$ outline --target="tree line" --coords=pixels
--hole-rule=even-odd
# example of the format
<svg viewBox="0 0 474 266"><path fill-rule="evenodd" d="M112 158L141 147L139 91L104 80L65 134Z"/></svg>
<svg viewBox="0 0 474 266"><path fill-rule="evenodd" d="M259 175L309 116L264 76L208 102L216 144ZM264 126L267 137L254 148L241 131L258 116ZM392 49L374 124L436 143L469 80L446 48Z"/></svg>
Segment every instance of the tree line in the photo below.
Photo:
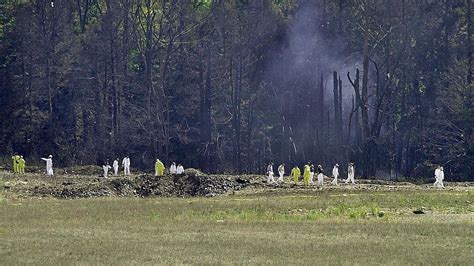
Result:
<svg viewBox="0 0 474 266"><path fill-rule="evenodd" d="M17 152L31 159L53 154L58 165L101 164L106 160L129 155L134 166L151 168L157 157L167 163L174 161L212 173L240 173L263 172L269 162L284 162L289 165L310 161L330 167L355 162L357 175L395 178L399 176L432 177L435 165L443 165L448 179L470 179L474 170L474 117L472 59L472 0L386 0L260 0L194 0L74 0L68 1L8 0L0 4L0 118L0 153L5 157Z"/></svg>

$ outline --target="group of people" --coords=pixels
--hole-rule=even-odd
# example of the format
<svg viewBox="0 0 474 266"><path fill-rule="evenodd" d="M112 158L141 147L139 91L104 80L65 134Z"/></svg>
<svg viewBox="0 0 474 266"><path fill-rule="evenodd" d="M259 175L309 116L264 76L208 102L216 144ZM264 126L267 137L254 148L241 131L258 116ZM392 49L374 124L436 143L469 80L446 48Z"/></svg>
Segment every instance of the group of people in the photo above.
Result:
<svg viewBox="0 0 474 266"><path fill-rule="evenodd" d="M322 166L320 164L316 167L309 162L304 165L303 174L303 181L305 186L314 185L314 177L317 173L317 186L322 187L324 183L324 171ZM275 182L274 176L273 163L271 162L267 167L267 183L273 183L277 182L280 183L284 182L285 167L284 163L279 165L277 171L278 169L279 177ZM297 185L299 182L301 175L301 170L296 164L292 169L290 175L293 179L294 184ZM354 163L350 162L348 166L348 176L344 183L351 182L353 185L355 182L354 176L355 174ZM339 174L339 165L335 164L332 171L333 179L330 184L337 185Z"/></svg>
<svg viewBox="0 0 474 266"><path fill-rule="evenodd" d="M112 165L112 168L109 164L108 160L107 159L106 165L102 165L103 170L103 174L104 178L108 178L108 171L113 168L114 174L114 176L118 176L119 168L119 158L115 159ZM127 155L126 157L124 157L122 161L122 165L124 173L125 176L130 175L130 163L131 165L130 159Z"/></svg>
<svg viewBox="0 0 474 266"><path fill-rule="evenodd" d="M15 155L13 156L12 157L12 169L14 173L20 174L24 174L25 172L25 167L26 163L25 160L22 155Z"/></svg>
<svg viewBox="0 0 474 266"><path fill-rule="evenodd" d="M119 159L117 158L113 163L112 168L107 161L106 165L103 165L103 176L108 179L108 171L113 168L114 172L114 176L118 176L119 166ZM179 164L177 166L176 162L173 162L170 167L169 169L169 173L171 174L180 175L184 174L184 169L183 165ZM156 159L155 166L155 176L163 176L166 168L164 164L160 159ZM122 165L124 173L125 176L130 175L130 163L131 165L130 159L127 155L122 161Z"/></svg>
<svg viewBox="0 0 474 266"><path fill-rule="evenodd" d="M315 166L309 162L304 165L303 174L303 181L305 186L314 185L314 177L317 173L317 186L322 187L324 183L324 171L321 165ZM267 183L284 183L285 164L280 164L277 169L279 176L277 180L274 179L273 161L267 167ZM22 155L14 155L12 158L13 173L24 174L26 163ZM441 166L437 166L435 170L435 182L433 186L443 188L444 186L444 168ZM114 176L118 176L119 168L119 159L117 158L113 163L111 168L108 162L103 166L103 176L107 179L109 170L113 168ZM169 168L169 173L175 175L180 175L184 174L184 168L182 164L177 164L174 161ZM348 174L345 183L350 183L355 184L355 170L354 163L350 162L348 165ZM160 159L156 159L155 166L155 176L164 176L166 167ZM294 185L298 184L302 173L299 167L296 164L292 169L290 175L293 179ZM46 162L46 172L48 176L53 176L53 164L52 160L53 156L51 154L46 158L40 158ZM130 175L130 158L127 156L122 159L122 165L125 176ZM332 170L333 179L331 182L332 185L338 185L339 169L339 165L335 164Z"/></svg>
<svg viewBox="0 0 474 266"><path fill-rule="evenodd" d="M177 166L176 162L173 162L170 167L169 172L171 174L177 175L181 175L184 174L184 168L182 164L178 164Z"/></svg>

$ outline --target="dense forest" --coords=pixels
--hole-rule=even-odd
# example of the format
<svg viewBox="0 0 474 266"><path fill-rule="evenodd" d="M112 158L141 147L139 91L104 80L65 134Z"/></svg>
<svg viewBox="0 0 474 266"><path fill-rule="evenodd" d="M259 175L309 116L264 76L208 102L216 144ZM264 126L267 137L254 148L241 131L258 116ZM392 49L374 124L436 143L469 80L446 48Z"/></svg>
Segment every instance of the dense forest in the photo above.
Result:
<svg viewBox="0 0 474 266"><path fill-rule="evenodd" d="M168 165L172 160L213 173L263 173L267 162L301 164L309 160L330 169L335 162L345 166L350 161L355 162L357 175L368 177L432 177L435 165L443 165L448 180L472 179L474 171L474 124L472 0L188 0L3 0L0 7L0 156L8 157L15 153L24 154L31 165L42 156L53 155L57 166L81 164L102 164L105 160L130 155L132 167L151 168L158 157Z"/></svg>

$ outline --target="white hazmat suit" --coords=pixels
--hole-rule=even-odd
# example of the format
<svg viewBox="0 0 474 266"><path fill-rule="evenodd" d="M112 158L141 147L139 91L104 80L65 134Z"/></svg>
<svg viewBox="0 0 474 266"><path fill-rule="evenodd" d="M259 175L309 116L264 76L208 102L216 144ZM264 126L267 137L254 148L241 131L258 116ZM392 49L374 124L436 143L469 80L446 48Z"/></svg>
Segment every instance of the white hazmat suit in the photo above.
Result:
<svg viewBox="0 0 474 266"><path fill-rule="evenodd" d="M130 160L128 156L126 157L122 160L122 165L124 168L124 175L129 175L130 173Z"/></svg>
<svg viewBox="0 0 474 266"><path fill-rule="evenodd" d="M40 158L45 161L46 161L46 167L47 175L49 176L53 176L53 170L52 155L48 155L50 156L47 158Z"/></svg>
<svg viewBox="0 0 474 266"><path fill-rule="evenodd" d="M267 175L268 173L267 183L271 183L275 182L273 175L274 176L273 168L273 164L269 164L267 168Z"/></svg>
<svg viewBox="0 0 474 266"><path fill-rule="evenodd" d="M444 186L443 182L444 178L444 171L443 167L438 167L435 171L435 176L436 182L435 180L434 186L437 187L443 188Z"/></svg>
<svg viewBox="0 0 474 266"><path fill-rule="evenodd" d="M317 173L318 171L317 179L317 183L318 187L322 187L324 183L324 178L323 169L321 165L318 165Z"/></svg>
<svg viewBox="0 0 474 266"><path fill-rule="evenodd" d="M176 169L176 173L177 175L181 175L184 174L184 168L180 163Z"/></svg>
<svg viewBox="0 0 474 266"><path fill-rule="evenodd" d="M345 183L348 183L350 181L353 185L355 182L354 178L355 172L354 166L351 162L351 164L349 164L348 169L348 177L345 181Z"/></svg>
<svg viewBox="0 0 474 266"><path fill-rule="evenodd" d="M114 160L113 164L114 176L117 176L118 175L119 165L118 159Z"/></svg>
<svg viewBox="0 0 474 266"><path fill-rule="evenodd" d="M284 169L284 164L281 164L278 168L279 175L278 182L283 182L284 180L283 178L285 170Z"/></svg>
<svg viewBox="0 0 474 266"><path fill-rule="evenodd" d="M332 173L334 178L331 183L333 185L337 185L338 178L339 174L338 168L338 164L336 164L333 168Z"/></svg>
<svg viewBox="0 0 474 266"><path fill-rule="evenodd" d="M445 168L441 167L439 175L439 179L440 187L443 187L444 189L444 182L443 184L444 180L444 169Z"/></svg>
<svg viewBox="0 0 474 266"><path fill-rule="evenodd" d="M440 167L437 167L435 170L435 174L434 172L435 177L435 181L434 186L437 187L439 186L439 177Z"/></svg>
<svg viewBox="0 0 474 266"><path fill-rule="evenodd" d="M108 178L108 172L110 168L111 170L111 166L107 163L107 165L103 165L102 168L103 166L104 175L103 173L104 177L104 178Z"/></svg>
<svg viewBox="0 0 474 266"><path fill-rule="evenodd" d="M170 167L170 171L169 169L170 173L171 174L176 174L177 172L176 162L175 164L174 161Z"/></svg>

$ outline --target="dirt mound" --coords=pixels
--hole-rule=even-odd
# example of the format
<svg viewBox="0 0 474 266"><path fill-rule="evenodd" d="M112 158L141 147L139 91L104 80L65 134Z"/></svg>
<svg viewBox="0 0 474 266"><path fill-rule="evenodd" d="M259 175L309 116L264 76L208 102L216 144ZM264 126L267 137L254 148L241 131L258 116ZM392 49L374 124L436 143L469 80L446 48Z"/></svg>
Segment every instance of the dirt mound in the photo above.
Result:
<svg viewBox="0 0 474 266"><path fill-rule="evenodd" d="M199 170L194 168L187 168L189 169L185 169L185 174L188 176L203 176L207 174L205 174Z"/></svg>
<svg viewBox="0 0 474 266"><path fill-rule="evenodd" d="M201 173L196 172L179 176L168 175L170 176L157 177L144 175L137 177L136 187L137 195L144 197L153 196L212 196L229 192L230 191L243 189L247 183L242 183L229 177L204 175Z"/></svg>
<svg viewBox="0 0 474 266"><path fill-rule="evenodd" d="M272 193L282 191L317 191L316 186L305 187L301 182L296 187L288 177L284 184L272 183L266 183L266 177L261 175L242 175L238 176L228 175L207 175L195 169L188 169L184 175L167 175L160 177L148 174L143 174L131 176L112 177L106 179L97 175L73 174L59 174L49 178L43 174L31 173L24 175L17 175L7 172L0 173L0 191L15 197L45 197L68 198L79 198L112 196L129 197L149 197L166 196L185 197L204 196L211 197L220 194L228 193L245 189L242 193L249 191L263 191ZM412 183L381 180L374 180L356 179L356 185L341 182L336 186L330 185L331 178L325 180L324 190L329 191L349 192L356 191L383 191L436 189L430 184L417 185ZM474 183L455 183L445 182L446 190L458 190L473 187ZM86 171L95 171L94 167L81 170Z"/></svg>
<svg viewBox="0 0 474 266"><path fill-rule="evenodd" d="M188 197L197 196L213 196L241 189L251 183L243 179L226 176L212 176L203 174L200 172L196 171L183 175L168 175L160 177L145 174L132 177L120 177L107 179L82 175L68 175L51 178L47 178L39 175L35 176L23 177L21 180L17 179L12 179L3 184L3 190L13 193L20 196L46 197L50 196L58 198L79 198L109 196L128 196L137 197L170 196Z"/></svg>

